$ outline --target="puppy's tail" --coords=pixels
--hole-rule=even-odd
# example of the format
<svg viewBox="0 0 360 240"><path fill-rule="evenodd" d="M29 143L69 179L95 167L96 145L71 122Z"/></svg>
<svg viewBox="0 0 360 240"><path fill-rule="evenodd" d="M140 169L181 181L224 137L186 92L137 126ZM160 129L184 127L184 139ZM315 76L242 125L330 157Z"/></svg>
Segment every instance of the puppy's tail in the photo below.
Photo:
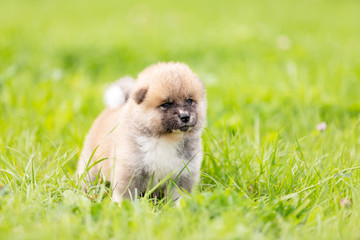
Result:
<svg viewBox="0 0 360 240"><path fill-rule="evenodd" d="M104 101L107 108L114 108L118 107L126 102L129 97L129 96L135 85L135 82L133 78L129 77L124 77L111 84L106 90L104 96Z"/></svg>

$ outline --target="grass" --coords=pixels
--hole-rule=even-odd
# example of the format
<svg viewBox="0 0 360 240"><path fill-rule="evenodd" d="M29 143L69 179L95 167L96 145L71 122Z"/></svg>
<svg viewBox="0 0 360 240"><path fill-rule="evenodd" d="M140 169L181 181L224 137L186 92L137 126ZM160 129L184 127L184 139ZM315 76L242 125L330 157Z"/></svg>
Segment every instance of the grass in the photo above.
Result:
<svg viewBox="0 0 360 240"><path fill-rule="evenodd" d="M155 1L139 3L128 1L46 1L2 0L0 7L0 239L291 239L359 239L360 203L359 181L360 177L360 31L359 2L355 0L337 1L267 1ZM184 199L176 209L169 203L152 204L147 198L131 202L125 201L120 208L110 201L102 184L98 196L88 196L80 191L74 178L76 164L84 137L92 122L103 107L102 92L109 83L124 75L135 75L145 67L159 61L185 61L204 81L207 87L208 105L208 124L203 136L205 153L200 184L190 196ZM317 123L327 122L327 127L323 132L316 129Z"/></svg>

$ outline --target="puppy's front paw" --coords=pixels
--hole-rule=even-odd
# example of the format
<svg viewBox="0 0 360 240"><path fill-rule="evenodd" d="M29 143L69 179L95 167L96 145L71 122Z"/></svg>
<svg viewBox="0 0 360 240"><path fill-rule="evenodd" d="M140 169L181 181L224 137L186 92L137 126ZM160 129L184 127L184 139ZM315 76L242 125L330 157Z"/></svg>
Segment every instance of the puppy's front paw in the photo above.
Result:
<svg viewBox="0 0 360 240"><path fill-rule="evenodd" d="M112 201L116 203L121 204L121 203L123 199L122 194L121 194L116 191L114 191L112 195Z"/></svg>

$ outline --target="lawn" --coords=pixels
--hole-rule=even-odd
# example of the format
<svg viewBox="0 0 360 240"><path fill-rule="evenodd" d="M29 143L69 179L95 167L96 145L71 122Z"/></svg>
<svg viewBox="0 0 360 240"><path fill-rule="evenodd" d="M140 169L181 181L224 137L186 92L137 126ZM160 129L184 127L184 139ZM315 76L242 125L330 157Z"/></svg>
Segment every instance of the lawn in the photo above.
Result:
<svg viewBox="0 0 360 240"><path fill-rule="evenodd" d="M0 4L0 239L360 239L360 2L356 0L336 1L332 0L278 1L263 0L247 1L138 1L2 0ZM77 161L84 138L93 120L104 108L102 92L111 82L124 75L136 76L143 68L160 61L177 61L187 63L205 83L207 88L208 110L207 127L203 134L204 158L200 183L188 197L184 197L177 208L165 201L153 204L151 200L143 198L133 202L125 201L119 206L112 202L104 185L99 185L98 195L82 193L74 176ZM323 121L327 127L318 128Z"/></svg>

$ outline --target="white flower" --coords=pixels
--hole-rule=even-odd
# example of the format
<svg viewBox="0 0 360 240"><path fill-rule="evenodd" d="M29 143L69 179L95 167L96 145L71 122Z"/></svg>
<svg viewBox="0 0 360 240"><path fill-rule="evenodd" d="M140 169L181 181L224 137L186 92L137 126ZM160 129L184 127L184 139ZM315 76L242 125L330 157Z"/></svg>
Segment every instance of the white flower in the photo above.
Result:
<svg viewBox="0 0 360 240"><path fill-rule="evenodd" d="M318 131L324 131L325 130L327 126L326 122L323 122L319 123L316 127Z"/></svg>

